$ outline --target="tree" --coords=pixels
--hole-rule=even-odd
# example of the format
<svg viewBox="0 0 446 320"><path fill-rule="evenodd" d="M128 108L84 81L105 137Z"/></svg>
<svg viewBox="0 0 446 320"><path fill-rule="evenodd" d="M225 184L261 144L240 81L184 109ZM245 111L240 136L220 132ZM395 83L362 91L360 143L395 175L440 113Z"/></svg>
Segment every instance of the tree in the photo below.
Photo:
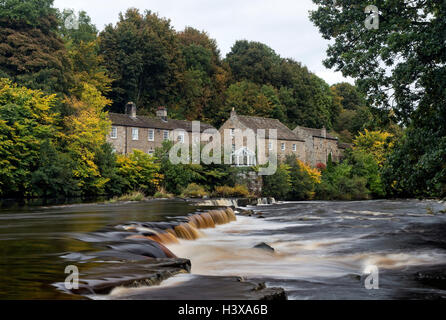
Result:
<svg viewBox="0 0 446 320"><path fill-rule="evenodd" d="M369 131L365 128L364 133L360 133L353 141L353 150L357 150L366 153L371 154L378 165L382 166L387 156L392 150L394 144L393 140L393 136L389 133L380 131Z"/></svg>
<svg viewBox="0 0 446 320"><path fill-rule="evenodd" d="M180 103L178 105L178 110L174 110L174 115L191 120L195 119L210 122L217 126L227 119L221 120L221 109L224 103L224 96L229 80L229 74L228 67L221 59L215 40L210 38L208 34L197 30L188 26L185 30L177 34L185 65L186 70L184 71Z"/></svg>
<svg viewBox="0 0 446 320"><path fill-rule="evenodd" d="M52 6L53 0L4 0L0 3L2 7L0 14L0 77L6 77L21 85L34 89L39 89L51 94L56 93L60 96L67 94L70 87L71 80L70 65L64 44L58 33L59 23L56 10Z"/></svg>
<svg viewBox="0 0 446 320"><path fill-rule="evenodd" d="M235 80L237 81L248 80L256 83L260 85L267 84L275 84L280 72L279 67L280 69L281 58L274 50L264 44L257 42L250 42L246 40L240 40L235 43L226 57L226 60L230 67Z"/></svg>
<svg viewBox="0 0 446 320"><path fill-rule="evenodd" d="M348 0L338 0L335 4L321 0L312 0L318 5L318 9L311 13L311 19L318 27L324 38L335 40L328 50L328 59L323 63L330 68L335 68L346 76L356 78L359 89L366 94L370 103L387 111L391 110L408 128L404 138L397 143L394 153L390 158L386 173L389 188L399 194L429 196L444 196L446 173L442 165L446 156L445 149L441 147L446 135L446 92L443 87L446 80L444 34L446 23L446 2L431 0L399 1L374 1L379 10L379 28L370 30L365 27L364 22L365 17L364 10L370 3L366 1L358 1L352 6Z"/></svg>
<svg viewBox="0 0 446 320"><path fill-rule="evenodd" d="M84 194L99 194L103 193L109 178L103 177L96 162L96 154L101 152L102 147L106 142L105 140L111 126L111 122L104 110L107 105L111 102L102 96L97 89L85 83L83 91L79 100L74 97L69 99L67 102L74 110L75 113L65 118L65 125L67 132L64 138L67 144L67 149L71 155L75 162L73 173L77 180L78 186Z"/></svg>
<svg viewBox="0 0 446 320"><path fill-rule="evenodd" d="M57 138L57 132L56 119L57 115L54 111L54 106L56 102L56 97L44 95L41 91L37 91L18 86L7 79L0 79L0 194L2 195L26 197L32 195L32 174L39 166L39 159L41 155L41 150L42 142L47 141L55 141Z"/></svg>
<svg viewBox="0 0 446 320"><path fill-rule="evenodd" d="M180 89L181 77L184 65L176 33L171 26L169 20L158 17L158 15L147 10L143 15L136 9L129 9L124 15L120 13L120 21L114 26L108 24L99 36L100 52L104 58L104 64L114 80L111 92L106 96L113 101L112 111L122 111L127 101L133 101L143 110L151 112L161 105L169 107L179 102L180 98L178 93Z"/></svg>
<svg viewBox="0 0 446 320"><path fill-rule="evenodd" d="M59 32L66 43L68 48L71 49L75 46L79 45L82 42L87 43L94 42L97 38L98 31L95 25L91 21L91 19L85 11L81 11L76 14L75 10L69 9L64 9L59 15L59 19L61 24L59 28ZM71 17L75 18L77 23L76 28L67 28L65 21Z"/></svg>
<svg viewBox="0 0 446 320"><path fill-rule="evenodd" d="M135 149L134 153L128 156L122 155L117 155L117 174L120 178L120 183L124 184L122 192L137 191L141 191L148 195L153 195L158 189L163 178L159 173L160 167L156 162L156 158L141 151Z"/></svg>
<svg viewBox="0 0 446 320"><path fill-rule="evenodd" d="M252 82L245 80L231 85L226 92L226 101L224 111L228 116L234 107L241 115L259 116L271 118L276 118L280 120L284 120L285 116L284 108L281 104L276 89L270 85L266 85L260 86Z"/></svg>
<svg viewBox="0 0 446 320"><path fill-rule="evenodd" d="M292 186L291 183L292 183L291 179L290 174L291 167L285 164L281 164L274 175L264 176L263 179L262 195L265 197L273 197L278 200L283 200L287 199Z"/></svg>

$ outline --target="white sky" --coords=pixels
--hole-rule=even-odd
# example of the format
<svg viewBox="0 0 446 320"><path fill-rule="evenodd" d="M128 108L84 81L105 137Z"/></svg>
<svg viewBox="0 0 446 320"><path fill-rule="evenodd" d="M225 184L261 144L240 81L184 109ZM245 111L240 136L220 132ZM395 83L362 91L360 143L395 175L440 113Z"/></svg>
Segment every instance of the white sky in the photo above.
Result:
<svg viewBox="0 0 446 320"><path fill-rule="evenodd" d="M158 13L162 17L169 18L175 30L182 30L186 25L205 31L216 40L223 57L229 52L235 41L243 39L262 42L274 49L280 55L285 58L289 57L301 62L331 85L337 82L346 81L353 83L351 79L346 80L341 74L325 68L322 64L322 60L325 59L328 42L322 38L317 29L309 19L308 11L315 8L311 0L125 0L55 0L54 5L60 9L69 8L78 10L85 10L92 19L100 31L109 23L115 24L118 20L118 14L131 7L135 7L143 11L147 9Z"/></svg>

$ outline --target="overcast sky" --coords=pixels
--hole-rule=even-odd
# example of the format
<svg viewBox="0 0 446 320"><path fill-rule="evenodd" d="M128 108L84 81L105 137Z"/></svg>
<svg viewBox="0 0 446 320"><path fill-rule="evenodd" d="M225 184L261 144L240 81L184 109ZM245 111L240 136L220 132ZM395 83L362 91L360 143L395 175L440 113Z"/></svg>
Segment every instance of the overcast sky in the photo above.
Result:
<svg viewBox="0 0 446 320"><path fill-rule="evenodd" d="M147 9L158 13L162 17L170 18L173 26L177 30L182 30L186 26L191 26L197 29L207 31L211 38L216 39L223 57L228 53L236 40L243 39L265 43L283 57L290 57L301 62L331 85L337 82L346 81L341 74L327 69L322 65L322 61L326 56L326 49L329 43L321 37L317 29L309 19L308 11L315 8L311 0L54 0L55 6L61 9L67 8L86 11L100 31L107 24L117 22L119 12L124 12L127 8L134 7L143 11Z"/></svg>

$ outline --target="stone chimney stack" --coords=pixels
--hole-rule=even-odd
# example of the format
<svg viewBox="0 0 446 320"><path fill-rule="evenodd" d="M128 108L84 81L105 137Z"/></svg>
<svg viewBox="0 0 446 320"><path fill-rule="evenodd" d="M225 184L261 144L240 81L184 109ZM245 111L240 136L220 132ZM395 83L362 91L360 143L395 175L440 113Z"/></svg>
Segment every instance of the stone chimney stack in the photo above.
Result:
<svg viewBox="0 0 446 320"><path fill-rule="evenodd" d="M324 126L321 131L321 134L323 138L327 138L327 129L324 127L326 126Z"/></svg>
<svg viewBox="0 0 446 320"><path fill-rule="evenodd" d="M231 118L238 116L237 115L235 108L232 108L231 115L230 114Z"/></svg>
<svg viewBox="0 0 446 320"><path fill-rule="evenodd" d="M168 114L167 109L166 107L159 107L156 113L156 116L162 120L163 121L167 122L168 118Z"/></svg>
<svg viewBox="0 0 446 320"><path fill-rule="evenodd" d="M125 108L125 113L131 117L132 118L136 118L137 113L137 109L136 104L132 102L128 102Z"/></svg>

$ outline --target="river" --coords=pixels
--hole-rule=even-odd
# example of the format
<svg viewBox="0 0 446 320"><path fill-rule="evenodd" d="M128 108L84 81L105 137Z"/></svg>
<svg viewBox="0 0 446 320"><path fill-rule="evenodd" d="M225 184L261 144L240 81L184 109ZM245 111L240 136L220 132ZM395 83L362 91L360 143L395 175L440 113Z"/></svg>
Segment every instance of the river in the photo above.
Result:
<svg viewBox="0 0 446 320"><path fill-rule="evenodd" d="M446 299L446 204L437 201L389 200L346 202L288 202L271 205L241 208L253 210L251 216L238 214L236 220L229 219L211 228L206 226L186 236L177 226L191 220L184 217L207 212L206 208L182 201L158 201L134 203L69 205L46 207L19 207L5 208L0 211L0 299L150 299L237 298L229 279L233 276L242 277L245 281L263 282L269 287L282 287L291 299ZM104 265L113 266L114 277L121 278L146 270L121 262L140 260L134 257L143 255L145 264L148 257L160 255L170 259L172 254L191 261L191 273L180 273L154 286L133 288L118 287L107 293L92 292L72 295L60 288L66 276L64 272L67 265L78 265L81 276L94 275L96 280L107 278L105 273L101 274ZM163 240L162 254L157 248L146 249L148 245L140 235L159 241L159 237L149 231L173 228L177 231L175 241ZM374 282L379 284L379 288L369 290L364 286L370 277L363 271L369 266L377 267ZM253 247L264 242L275 251Z"/></svg>

